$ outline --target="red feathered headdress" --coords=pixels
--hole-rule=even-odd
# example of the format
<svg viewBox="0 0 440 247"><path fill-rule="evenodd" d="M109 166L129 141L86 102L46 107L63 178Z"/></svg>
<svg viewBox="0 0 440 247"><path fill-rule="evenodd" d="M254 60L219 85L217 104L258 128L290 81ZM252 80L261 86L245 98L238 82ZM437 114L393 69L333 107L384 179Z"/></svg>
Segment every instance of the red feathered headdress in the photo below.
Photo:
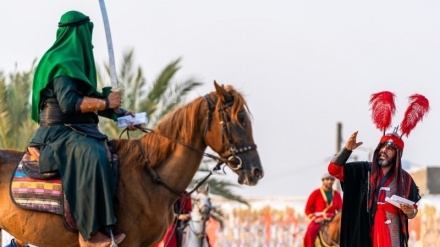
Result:
<svg viewBox="0 0 440 247"><path fill-rule="evenodd" d="M383 132L383 135L380 141L380 143L391 141L401 148L403 151L404 144L401 138L404 135L408 136L418 123L422 120L424 116L429 110L429 101L422 95L418 94L414 94L409 97L409 106L405 112L404 117L400 125L401 135L397 133L399 126L394 129L393 133L385 134L385 131L391 126L393 117L396 109L394 101L395 95L388 91L383 91L372 95L369 102L371 106L372 114L372 119L377 128Z"/></svg>

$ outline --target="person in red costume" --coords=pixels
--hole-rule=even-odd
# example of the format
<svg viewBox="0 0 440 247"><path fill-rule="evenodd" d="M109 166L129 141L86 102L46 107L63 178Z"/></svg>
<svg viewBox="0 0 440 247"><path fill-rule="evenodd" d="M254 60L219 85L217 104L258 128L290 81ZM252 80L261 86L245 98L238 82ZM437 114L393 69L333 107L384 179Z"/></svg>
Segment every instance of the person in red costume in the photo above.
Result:
<svg viewBox="0 0 440 247"><path fill-rule="evenodd" d="M168 229L162 241L154 245L154 247L182 247L183 243L184 229L186 224L191 218L190 213L192 209L192 203L190 195L185 191L174 204L173 210L175 215L175 219Z"/></svg>
<svg viewBox="0 0 440 247"><path fill-rule="evenodd" d="M322 187L315 190L311 193L307 201L305 209L305 214L311 221L304 236L304 247L312 247L319 232L322 223L326 220L330 220L335 214L341 210L342 206L342 199L340 193L337 191L333 190L333 186L335 179L334 177L327 173L322 176Z"/></svg>

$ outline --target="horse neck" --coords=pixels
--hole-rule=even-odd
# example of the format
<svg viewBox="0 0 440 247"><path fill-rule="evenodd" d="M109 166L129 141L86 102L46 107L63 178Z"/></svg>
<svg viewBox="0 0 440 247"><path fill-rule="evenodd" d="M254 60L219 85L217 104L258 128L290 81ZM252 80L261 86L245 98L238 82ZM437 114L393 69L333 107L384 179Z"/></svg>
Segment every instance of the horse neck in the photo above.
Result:
<svg viewBox="0 0 440 247"><path fill-rule="evenodd" d="M198 169L202 160L205 151L207 147L204 140L204 128L206 124L204 118L204 117L197 122L201 123L194 130L194 132L189 139L181 143L175 145L175 146L166 160L159 165L156 170L159 174L163 174L164 178L166 173L166 183L177 190L182 192L186 190ZM176 140L181 140L178 136Z"/></svg>
<svg viewBox="0 0 440 247"><path fill-rule="evenodd" d="M321 228L321 230L323 233L324 242L325 242L330 246L337 246L334 244L339 244L340 230L340 215L335 215L330 221L324 224Z"/></svg>
<svg viewBox="0 0 440 247"><path fill-rule="evenodd" d="M178 145L167 160L158 167L156 171L170 187L176 190L181 192L185 191L196 173L203 157L203 153L193 150L183 146ZM194 145L194 142L190 147L194 147L198 150L203 151L206 149L206 146L200 145Z"/></svg>
<svg viewBox="0 0 440 247"><path fill-rule="evenodd" d="M145 152L160 153L157 159L151 158L152 166L156 172L164 181L167 185L177 191L182 192L186 190L192 179L197 171L202 159L207 146L204 140L204 132L207 124L206 116L208 107L203 104L204 100L200 100L193 103L195 107L190 110L183 108L174 113L177 116L171 116L165 119L163 123L159 124L155 131L157 133L151 133L155 138L159 138L159 141L149 142L147 137L141 142ZM171 193L164 186L159 187L166 193ZM172 193L173 200L176 195Z"/></svg>

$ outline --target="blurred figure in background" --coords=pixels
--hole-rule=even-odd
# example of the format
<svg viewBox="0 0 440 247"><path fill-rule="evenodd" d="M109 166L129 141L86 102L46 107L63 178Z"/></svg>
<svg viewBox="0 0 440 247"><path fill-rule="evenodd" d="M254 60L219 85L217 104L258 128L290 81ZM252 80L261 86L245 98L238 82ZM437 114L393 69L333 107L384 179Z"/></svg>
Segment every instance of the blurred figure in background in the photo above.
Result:
<svg viewBox="0 0 440 247"><path fill-rule="evenodd" d="M342 197L338 191L333 190L333 185L336 178L325 172L321 178L322 182L322 186L312 192L308 198L305 208L305 214L311 221L304 236L304 247L310 247L314 246L315 240L318 234L320 228L322 224L325 220L329 220L338 212L342 209Z"/></svg>

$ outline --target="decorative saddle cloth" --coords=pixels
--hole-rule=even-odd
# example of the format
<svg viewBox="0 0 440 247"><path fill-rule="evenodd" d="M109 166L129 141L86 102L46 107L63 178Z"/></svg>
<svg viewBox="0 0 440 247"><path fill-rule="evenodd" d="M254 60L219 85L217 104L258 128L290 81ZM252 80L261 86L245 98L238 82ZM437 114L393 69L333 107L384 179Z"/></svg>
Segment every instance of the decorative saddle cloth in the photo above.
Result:
<svg viewBox="0 0 440 247"><path fill-rule="evenodd" d="M52 174L40 174L34 169L38 167L38 163L30 154L26 152L18 164L13 174L10 186L10 192L13 202L20 207L25 209L52 213L64 216L64 223L69 230L77 231L76 224L71 214L70 209L64 195L60 177L56 173Z"/></svg>

